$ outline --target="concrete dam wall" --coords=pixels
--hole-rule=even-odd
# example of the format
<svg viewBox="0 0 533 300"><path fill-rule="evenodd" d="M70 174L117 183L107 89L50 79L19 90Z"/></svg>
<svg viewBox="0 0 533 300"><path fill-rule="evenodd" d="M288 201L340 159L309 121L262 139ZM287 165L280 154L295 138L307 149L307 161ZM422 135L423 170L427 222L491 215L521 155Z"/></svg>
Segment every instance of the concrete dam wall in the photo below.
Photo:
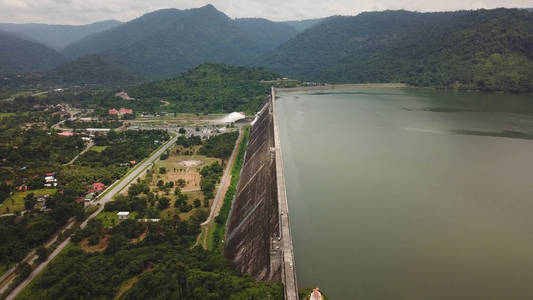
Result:
<svg viewBox="0 0 533 300"><path fill-rule="evenodd" d="M276 121L275 98L275 90L272 89L271 98L259 113L257 118L251 129L246 152L236 196L233 202L226 229L225 256L233 262L241 272L247 273L259 280L268 281L280 281L284 284L286 300L298 299L297 286L294 265L294 257L288 217L288 211L281 153Z"/></svg>

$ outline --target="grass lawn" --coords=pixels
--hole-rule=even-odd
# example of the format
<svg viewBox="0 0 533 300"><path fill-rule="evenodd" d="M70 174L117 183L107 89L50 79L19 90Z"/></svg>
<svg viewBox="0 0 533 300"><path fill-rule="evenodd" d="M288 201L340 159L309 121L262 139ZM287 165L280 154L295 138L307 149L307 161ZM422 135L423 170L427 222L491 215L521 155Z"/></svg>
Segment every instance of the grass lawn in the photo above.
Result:
<svg viewBox="0 0 533 300"><path fill-rule="evenodd" d="M94 146L89 149L91 151L101 152L105 150L108 146Z"/></svg>
<svg viewBox="0 0 533 300"><path fill-rule="evenodd" d="M117 212L102 212L96 216L96 218L101 220L104 227L109 228L114 226L119 223ZM129 219L135 219L135 218L137 214L136 212L131 212L129 216Z"/></svg>
<svg viewBox="0 0 533 300"><path fill-rule="evenodd" d="M14 116L15 116L15 113L0 113L0 120L7 117Z"/></svg>
<svg viewBox="0 0 533 300"><path fill-rule="evenodd" d="M177 214L181 220L188 220L192 214L193 215L196 210L201 209L209 210L210 207L214 199L209 200L209 207L204 207L203 202L204 197L202 191L196 191L192 192L184 192L183 194L187 195L188 197L187 203L193 206L192 210L188 212L182 212L177 208L174 207L174 205L176 198L172 193L167 196L163 194L160 194L160 197L166 196L171 199L170 203L170 207L164 210L160 213L161 218L168 218L172 219L173 216ZM201 206L198 208L194 208L194 200L198 198L201 202Z"/></svg>
<svg viewBox="0 0 533 300"><path fill-rule="evenodd" d="M57 189L40 189L38 190L33 190L22 192L16 192L9 198L3 202L0 206L0 213L12 213L24 210L24 199L28 194L33 193L36 195L44 195L48 194L52 195L56 193Z"/></svg>

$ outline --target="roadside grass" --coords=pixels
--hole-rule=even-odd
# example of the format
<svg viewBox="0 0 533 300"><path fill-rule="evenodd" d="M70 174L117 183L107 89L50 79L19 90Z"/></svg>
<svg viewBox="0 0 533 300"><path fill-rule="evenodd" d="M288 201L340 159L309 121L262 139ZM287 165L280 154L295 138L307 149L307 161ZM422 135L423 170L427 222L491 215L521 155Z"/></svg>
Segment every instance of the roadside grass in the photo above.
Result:
<svg viewBox="0 0 533 300"><path fill-rule="evenodd" d="M208 251L213 251L214 241L214 233L216 225L217 224L213 222L211 223L210 223L207 229L206 247Z"/></svg>
<svg viewBox="0 0 533 300"><path fill-rule="evenodd" d="M107 212L103 211L96 216L96 219L102 220L101 221L104 227L109 228L113 227L119 223L118 217L117 215L118 211ZM129 219L133 219L137 216L137 212L130 212Z"/></svg>
<svg viewBox="0 0 533 300"><path fill-rule="evenodd" d="M0 206L0 213L13 213L24 210L24 199L28 194L33 193L36 195L44 195L48 194L52 195L56 193L57 189L39 189L37 190L32 190L21 192L16 192L9 198L4 201Z"/></svg>
<svg viewBox="0 0 533 300"><path fill-rule="evenodd" d="M223 204L221 208L218 217L223 221L220 223L212 222L209 226L206 244L208 251L221 252L222 250L222 244L225 234L225 226L231 207L233 199L237 191L237 187L240 177L240 172L243 164L244 156L246 151L250 128L251 127L246 127L231 170L231 181L223 200Z"/></svg>
<svg viewBox="0 0 533 300"><path fill-rule="evenodd" d="M105 150L108 146L93 146L88 150L92 151L101 152Z"/></svg>

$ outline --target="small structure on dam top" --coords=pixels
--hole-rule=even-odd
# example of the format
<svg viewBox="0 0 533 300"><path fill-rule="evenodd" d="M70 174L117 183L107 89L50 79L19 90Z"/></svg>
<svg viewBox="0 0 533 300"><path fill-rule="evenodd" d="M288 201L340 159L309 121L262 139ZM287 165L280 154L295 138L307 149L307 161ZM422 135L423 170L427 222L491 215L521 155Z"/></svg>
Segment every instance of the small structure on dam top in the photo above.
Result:
<svg viewBox="0 0 533 300"><path fill-rule="evenodd" d="M275 90L272 89L271 99L259 112L251 130L236 196L233 202L226 228L225 256L234 263L240 271L249 274L258 280L283 282L285 290L285 299L290 300L298 299L292 242L288 219L288 211L280 148L276 122L275 101Z"/></svg>

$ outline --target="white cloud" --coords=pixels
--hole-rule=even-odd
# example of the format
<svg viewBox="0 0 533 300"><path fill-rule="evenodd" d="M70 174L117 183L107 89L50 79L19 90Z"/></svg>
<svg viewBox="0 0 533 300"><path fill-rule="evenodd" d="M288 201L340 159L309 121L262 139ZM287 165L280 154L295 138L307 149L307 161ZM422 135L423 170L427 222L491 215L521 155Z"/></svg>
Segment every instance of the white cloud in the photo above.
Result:
<svg viewBox="0 0 533 300"><path fill-rule="evenodd" d="M389 9L402 9L422 11L437 11L467 9L506 7L533 7L533 0L479 0L475 1L453 0L444 1L422 0L358 0L299 0L285 1L263 0L188 0L83 0L0 0L0 22L13 22L17 23L36 22L55 24L82 24L109 19L127 21L154 10L166 8L176 8L183 9L197 7L210 3L231 17L261 17L273 20L286 20L312 18L334 15L354 15L360 12Z"/></svg>

